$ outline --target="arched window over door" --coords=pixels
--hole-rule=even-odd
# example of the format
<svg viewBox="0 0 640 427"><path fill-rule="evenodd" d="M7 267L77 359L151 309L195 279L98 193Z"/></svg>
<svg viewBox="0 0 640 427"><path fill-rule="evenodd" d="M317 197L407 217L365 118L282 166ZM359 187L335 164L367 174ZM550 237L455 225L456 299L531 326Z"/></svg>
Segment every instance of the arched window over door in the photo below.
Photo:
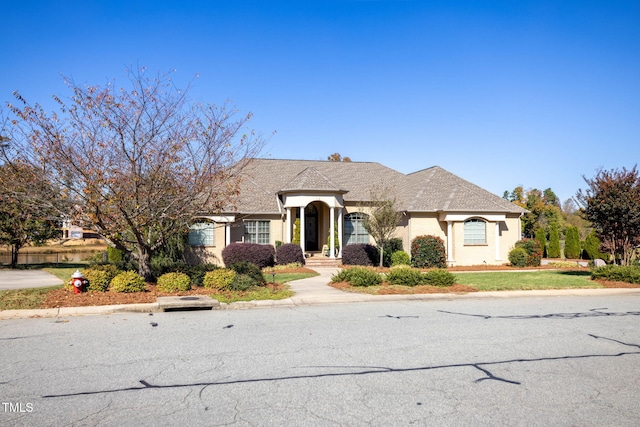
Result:
<svg viewBox="0 0 640 427"><path fill-rule="evenodd" d="M366 214L359 212L355 212L346 215L344 221L344 235L345 245L361 243L367 244L370 243L370 237L364 226L363 221L366 216Z"/></svg>

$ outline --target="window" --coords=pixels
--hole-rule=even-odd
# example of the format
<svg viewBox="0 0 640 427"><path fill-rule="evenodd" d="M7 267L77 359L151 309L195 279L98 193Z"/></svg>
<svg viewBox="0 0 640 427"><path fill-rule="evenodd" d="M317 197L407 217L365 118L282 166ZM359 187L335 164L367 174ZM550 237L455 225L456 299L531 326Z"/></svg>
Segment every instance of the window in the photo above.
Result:
<svg viewBox="0 0 640 427"><path fill-rule="evenodd" d="M344 225L344 233L345 245L362 243L367 244L370 242L369 234L364 227L363 221L366 214L355 212L357 213L352 213L345 216Z"/></svg>
<svg viewBox="0 0 640 427"><path fill-rule="evenodd" d="M486 244L486 222L482 220L478 219L471 219L464 222L464 245L477 245Z"/></svg>
<svg viewBox="0 0 640 427"><path fill-rule="evenodd" d="M204 222L200 223L195 223L189 227L188 241L191 246L214 246L214 223L208 222Z"/></svg>
<svg viewBox="0 0 640 427"><path fill-rule="evenodd" d="M244 221L244 242L249 243L270 244L270 221Z"/></svg>

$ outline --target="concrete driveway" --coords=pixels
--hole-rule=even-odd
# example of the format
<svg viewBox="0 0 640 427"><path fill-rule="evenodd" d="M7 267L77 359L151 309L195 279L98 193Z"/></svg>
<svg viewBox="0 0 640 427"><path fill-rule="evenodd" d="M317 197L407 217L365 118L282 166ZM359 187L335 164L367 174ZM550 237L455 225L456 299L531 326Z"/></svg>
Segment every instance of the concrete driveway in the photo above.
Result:
<svg viewBox="0 0 640 427"><path fill-rule="evenodd" d="M51 274L42 270L20 270L0 269L0 290L18 289L43 287L59 285L63 283L62 280Z"/></svg>

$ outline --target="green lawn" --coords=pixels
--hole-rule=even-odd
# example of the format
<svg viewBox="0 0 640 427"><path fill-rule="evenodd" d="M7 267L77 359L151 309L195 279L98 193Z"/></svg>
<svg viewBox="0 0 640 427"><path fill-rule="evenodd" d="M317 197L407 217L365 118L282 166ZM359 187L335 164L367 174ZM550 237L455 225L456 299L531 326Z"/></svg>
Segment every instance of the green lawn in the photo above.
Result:
<svg viewBox="0 0 640 427"><path fill-rule="evenodd" d="M590 271L552 270L543 270L533 272L500 272L466 273L455 273L457 279L457 283L475 287L481 291L526 290L564 289L573 288L603 288L599 284L590 280Z"/></svg>

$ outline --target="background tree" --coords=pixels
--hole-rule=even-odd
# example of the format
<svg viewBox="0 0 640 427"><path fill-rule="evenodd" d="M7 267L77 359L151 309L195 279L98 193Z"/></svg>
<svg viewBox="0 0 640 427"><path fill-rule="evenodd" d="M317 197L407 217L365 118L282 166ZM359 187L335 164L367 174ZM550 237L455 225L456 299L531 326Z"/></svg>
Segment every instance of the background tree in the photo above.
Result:
<svg viewBox="0 0 640 427"><path fill-rule="evenodd" d="M337 162L341 162L339 161L346 162L351 162L351 159L348 157L347 156L343 157L338 153L334 153L330 155L327 158L328 161Z"/></svg>
<svg viewBox="0 0 640 427"><path fill-rule="evenodd" d="M51 239L59 237L61 234L56 214L44 200L56 197L57 193L53 187L39 179L34 179L39 175L29 171L26 165L4 163L6 164L0 165L0 244L9 246L11 250L11 268L16 268L20 250L25 246L32 243L41 244Z"/></svg>
<svg viewBox="0 0 640 427"><path fill-rule="evenodd" d="M54 97L61 110L48 115L38 104L30 105L16 92L18 105L8 105L23 129L27 129L20 139L12 142L11 147L25 163L46 171L51 181L65 189L75 208L72 216L99 232L113 246L132 256L138 263L139 273L148 280L152 278L150 266L150 257L173 236L184 232L198 214L218 212L238 194L239 173L246 164L262 147L262 138L244 130L251 114L237 118L237 111L225 104L221 107L190 102L185 91L176 88L169 75L165 74L150 79L143 70L127 71L127 88L116 89L113 83L102 86L81 86L67 79L72 94L69 99Z"/></svg>
<svg viewBox="0 0 640 427"><path fill-rule="evenodd" d="M580 238L579 232L577 227L572 226L567 228L566 235L564 253L564 257L570 259L576 259L580 258L581 251Z"/></svg>
<svg viewBox="0 0 640 427"><path fill-rule="evenodd" d="M583 177L588 186L585 190L578 190L577 199L582 205L585 218L591 222L604 247L611 255L612 259L617 260L625 266L633 259L635 248L640 245L640 178L636 165L631 169L599 170L593 180Z"/></svg>
<svg viewBox="0 0 640 427"><path fill-rule="evenodd" d="M509 201L530 211L523 215L521 220L523 233L527 238L533 238L537 229L542 227L548 234L549 228L549 224L555 223L561 231L564 227L564 221L558 199L554 192L549 188L543 191L533 188L525 191L522 186L518 186L511 192L505 191L503 197Z"/></svg>
<svg viewBox="0 0 640 427"><path fill-rule="evenodd" d="M365 216L363 223L365 229L375 241L379 251L379 265L383 267L384 249L385 244L391 239L394 234L402 213L398 211L396 200L392 195L391 188L380 186L371 190L370 195L370 214Z"/></svg>

